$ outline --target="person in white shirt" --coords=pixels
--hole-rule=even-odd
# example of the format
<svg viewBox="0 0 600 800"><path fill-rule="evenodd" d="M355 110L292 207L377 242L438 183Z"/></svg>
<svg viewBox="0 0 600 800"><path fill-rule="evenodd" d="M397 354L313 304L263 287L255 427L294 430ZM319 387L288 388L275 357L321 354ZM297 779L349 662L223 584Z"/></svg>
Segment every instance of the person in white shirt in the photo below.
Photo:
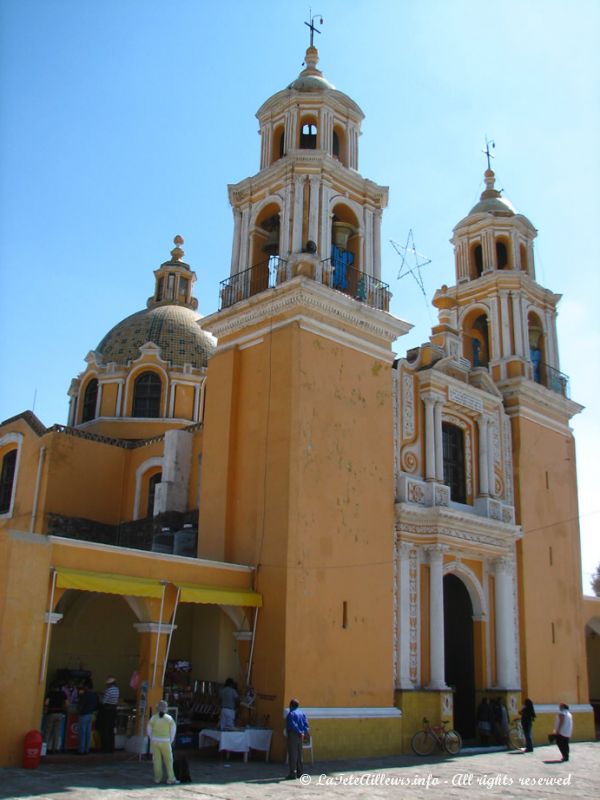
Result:
<svg viewBox="0 0 600 800"><path fill-rule="evenodd" d="M561 753L563 762L569 761L570 748L569 743L573 730L573 720L572 715L567 704L561 703L555 719L554 732L556 736L556 743Z"/></svg>
<svg viewBox="0 0 600 800"><path fill-rule="evenodd" d="M167 784L178 784L179 782L175 777L173 766L172 744L175 738L176 724L173 718L167 712L168 704L162 700L157 703L157 712L150 719L147 726L147 733L151 741L151 749L153 760L154 782L158 784L162 782L163 772L163 762L167 773Z"/></svg>

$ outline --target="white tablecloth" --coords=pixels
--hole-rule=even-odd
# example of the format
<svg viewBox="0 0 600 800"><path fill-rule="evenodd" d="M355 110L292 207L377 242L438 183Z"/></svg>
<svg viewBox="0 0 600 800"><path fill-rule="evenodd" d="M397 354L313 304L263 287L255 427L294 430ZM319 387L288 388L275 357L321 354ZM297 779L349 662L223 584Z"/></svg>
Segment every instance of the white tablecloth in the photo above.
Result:
<svg viewBox="0 0 600 800"><path fill-rule="evenodd" d="M268 729L252 729L225 731L210 729L203 729L199 735L199 747L201 748L206 746L214 740L218 743L220 751L231 752L240 752L244 754L244 760L247 761L248 753L250 749L265 751L265 760L268 761L272 734L272 731Z"/></svg>

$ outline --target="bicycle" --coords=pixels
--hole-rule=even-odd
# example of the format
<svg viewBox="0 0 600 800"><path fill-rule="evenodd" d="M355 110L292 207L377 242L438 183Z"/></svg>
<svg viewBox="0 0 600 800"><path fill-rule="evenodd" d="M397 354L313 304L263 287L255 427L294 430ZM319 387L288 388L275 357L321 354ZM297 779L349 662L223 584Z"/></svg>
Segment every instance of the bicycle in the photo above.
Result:
<svg viewBox="0 0 600 800"><path fill-rule="evenodd" d="M520 718L515 718L510 726L508 734L508 739L509 747L513 749L523 749L526 744L525 736L523 730L521 720Z"/></svg>
<svg viewBox="0 0 600 800"><path fill-rule="evenodd" d="M440 724L432 726L429 722L427 718L423 718L424 729L419 731L412 737L411 746L415 754L422 756L430 755L433 751L436 745L442 750L450 755L454 755L458 754L462 746L462 739L459 733L455 730L445 730L449 720L442 720Z"/></svg>

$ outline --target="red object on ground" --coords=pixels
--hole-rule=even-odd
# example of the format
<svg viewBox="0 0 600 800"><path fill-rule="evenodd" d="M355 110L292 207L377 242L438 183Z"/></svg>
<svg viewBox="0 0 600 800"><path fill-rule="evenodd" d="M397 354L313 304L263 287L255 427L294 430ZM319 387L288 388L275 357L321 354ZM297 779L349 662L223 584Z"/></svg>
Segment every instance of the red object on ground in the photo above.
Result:
<svg viewBox="0 0 600 800"><path fill-rule="evenodd" d="M28 769L34 769L38 767L40 763L42 744L42 736L40 732L36 730L31 730L25 735L23 753L23 768Z"/></svg>
<svg viewBox="0 0 600 800"><path fill-rule="evenodd" d="M74 750L78 748L79 744L79 715L75 713L69 713L67 716L65 734L65 750Z"/></svg>

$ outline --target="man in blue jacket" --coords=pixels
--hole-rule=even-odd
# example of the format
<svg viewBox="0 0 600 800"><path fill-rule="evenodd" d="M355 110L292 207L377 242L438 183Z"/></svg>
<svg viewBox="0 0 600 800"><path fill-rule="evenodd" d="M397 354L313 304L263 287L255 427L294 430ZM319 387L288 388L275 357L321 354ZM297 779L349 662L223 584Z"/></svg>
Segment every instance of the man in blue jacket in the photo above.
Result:
<svg viewBox="0 0 600 800"><path fill-rule="evenodd" d="M304 737L309 734L309 728L305 714L299 708L299 702L295 699L291 699L289 706L289 711L286 718L287 743L290 772L286 779L291 779L300 778L303 773L302 749Z"/></svg>

